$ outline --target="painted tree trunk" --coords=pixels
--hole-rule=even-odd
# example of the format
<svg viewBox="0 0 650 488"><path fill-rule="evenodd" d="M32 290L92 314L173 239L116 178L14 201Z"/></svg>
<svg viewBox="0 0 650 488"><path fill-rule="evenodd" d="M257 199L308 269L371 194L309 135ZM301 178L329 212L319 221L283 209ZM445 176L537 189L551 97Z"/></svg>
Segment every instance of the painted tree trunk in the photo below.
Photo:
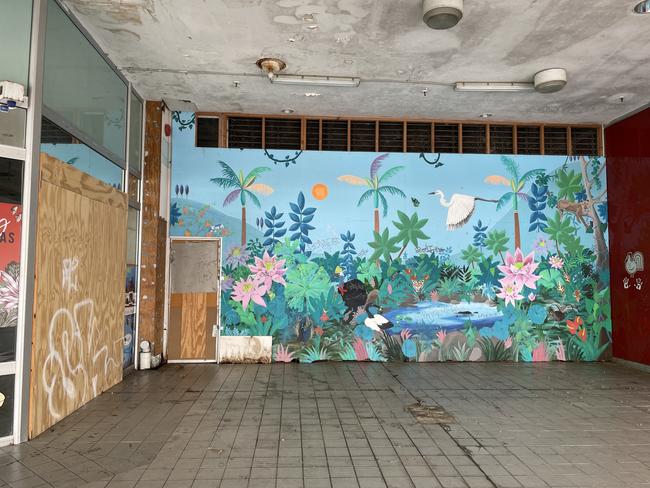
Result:
<svg viewBox="0 0 650 488"><path fill-rule="evenodd" d="M246 224L247 226L246 217L246 207L242 205L241 219L242 223L241 238L241 246L245 246L247 241L246 230Z"/></svg>
<svg viewBox="0 0 650 488"><path fill-rule="evenodd" d="M593 232L595 245L596 261L596 266L598 270L603 270L607 268L609 264L609 257L607 245L602 228L602 223L597 211L596 206L599 202L595 201L591 191L592 189L592 181L589 179L587 171L587 162L585 158L581 156L580 160L582 177L582 182L585 189L587 208L593 223Z"/></svg>
<svg viewBox="0 0 650 488"><path fill-rule="evenodd" d="M380 209L376 208L374 210L374 231L378 233L380 232L380 223L379 210Z"/></svg>
<svg viewBox="0 0 650 488"><path fill-rule="evenodd" d="M514 214L514 232L515 250L521 248L521 243L520 230L519 213L515 209Z"/></svg>

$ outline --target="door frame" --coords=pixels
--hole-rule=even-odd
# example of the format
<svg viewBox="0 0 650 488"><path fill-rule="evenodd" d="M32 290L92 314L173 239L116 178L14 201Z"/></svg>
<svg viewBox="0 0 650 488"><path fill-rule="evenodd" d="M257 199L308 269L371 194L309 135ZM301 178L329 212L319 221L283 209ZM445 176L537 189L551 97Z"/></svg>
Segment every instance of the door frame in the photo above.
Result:
<svg viewBox="0 0 650 488"><path fill-rule="evenodd" d="M166 321L163 333L163 355L167 360L168 363L219 363L220 355L221 305L221 284L223 264L222 260L223 256L223 237L179 236L170 236L168 240L169 248L167 263L165 291L165 309L167 317L170 317L171 295L171 259L172 245L174 241L220 241L219 252L219 279L217 285L217 313L216 322L217 334L215 338L215 345L216 357L213 359L169 359L168 352L168 342L169 320Z"/></svg>

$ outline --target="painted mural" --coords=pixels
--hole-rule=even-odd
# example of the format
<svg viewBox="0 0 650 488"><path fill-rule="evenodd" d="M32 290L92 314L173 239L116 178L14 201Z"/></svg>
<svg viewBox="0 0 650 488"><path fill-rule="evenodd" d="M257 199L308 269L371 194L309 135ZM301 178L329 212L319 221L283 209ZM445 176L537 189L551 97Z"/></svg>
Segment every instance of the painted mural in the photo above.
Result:
<svg viewBox="0 0 650 488"><path fill-rule="evenodd" d="M14 361L15 357L16 337L16 329L18 318L18 309L19 287L22 207L18 204L1 202L0 207L0 362Z"/></svg>
<svg viewBox="0 0 650 488"><path fill-rule="evenodd" d="M224 243L221 320L225 335L252 335L273 336L273 360L309 362L325 360L416 361L493 361L600 360L610 355L611 333L605 159L588 157L278 151L195 148L194 126L177 122L191 117L182 113L174 127L170 233L183 236L221 236Z"/></svg>

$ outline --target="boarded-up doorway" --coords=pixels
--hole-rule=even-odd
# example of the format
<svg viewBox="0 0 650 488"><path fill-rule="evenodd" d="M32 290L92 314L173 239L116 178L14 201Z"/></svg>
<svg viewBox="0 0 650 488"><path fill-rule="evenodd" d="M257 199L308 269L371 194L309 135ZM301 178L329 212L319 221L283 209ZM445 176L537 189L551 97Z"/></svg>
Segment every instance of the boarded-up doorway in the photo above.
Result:
<svg viewBox="0 0 650 488"><path fill-rule="evenodd" d="M34 437L93 398L122 380L123 319L126 254L127 199L125 194L55 158L42 154L38 204L38 219L36 237L36 268L30 400L30 438Z"/></svg>
<svg viewBox="0 0 650 488"><path fill-rule="evenodd" d="M172 238L170 249L170 294L167 356L169 361L217 361L217 337L213 337L214 326L218 324L219 316L221 254L221 238Z"/></svg>

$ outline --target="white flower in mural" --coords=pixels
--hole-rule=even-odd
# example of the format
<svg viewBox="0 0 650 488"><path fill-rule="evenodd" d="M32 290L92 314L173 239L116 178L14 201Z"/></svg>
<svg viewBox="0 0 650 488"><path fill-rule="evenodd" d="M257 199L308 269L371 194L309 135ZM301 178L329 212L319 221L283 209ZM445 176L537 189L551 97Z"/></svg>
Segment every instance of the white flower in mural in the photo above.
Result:
<svg viewBox="0 0 650 488"><path fill-rule="evenodd" d="M19 282L18 278L15 279L9 274L4 271L0 271L0 306L10 312L18 307L19 286Z"/></svg>

